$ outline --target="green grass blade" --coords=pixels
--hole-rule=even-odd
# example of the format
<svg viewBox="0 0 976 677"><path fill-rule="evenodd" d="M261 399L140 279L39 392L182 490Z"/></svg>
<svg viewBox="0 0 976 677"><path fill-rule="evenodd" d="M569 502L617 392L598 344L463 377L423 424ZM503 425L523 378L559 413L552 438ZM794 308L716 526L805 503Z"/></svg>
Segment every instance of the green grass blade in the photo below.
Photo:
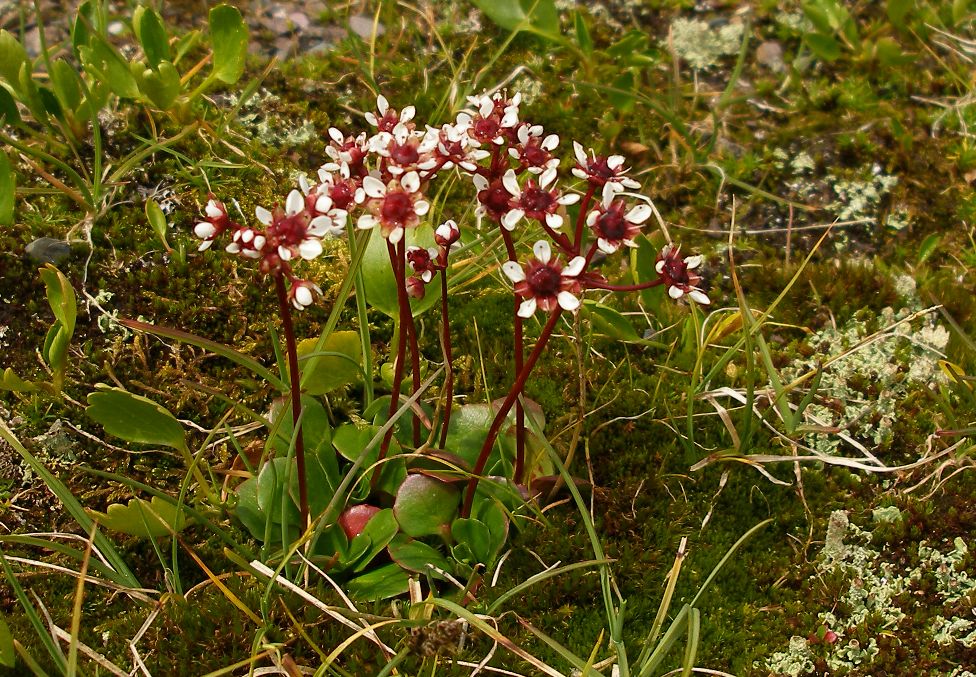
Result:
<svg viewBox="0 0 976 677"><path fill-rule="evenodd" d="M60 674L65 674L67 668L63 653L49 632L46 626L17 579L13 570L0 548L0 563L9 584L23 608L26 616L33 627L39 639L49 654Z"/></svg>

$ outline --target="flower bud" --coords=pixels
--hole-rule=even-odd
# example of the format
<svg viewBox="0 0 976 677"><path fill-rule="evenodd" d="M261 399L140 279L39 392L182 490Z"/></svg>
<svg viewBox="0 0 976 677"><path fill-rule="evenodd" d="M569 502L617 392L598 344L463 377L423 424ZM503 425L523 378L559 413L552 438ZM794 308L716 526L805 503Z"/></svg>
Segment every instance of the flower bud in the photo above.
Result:
<svg viewBox="0 0 976 677"><path fill-rule="evenodd" d="M425 295L425 284L423 280L416 276L411 276L406 279L405 287L409 297L417 299L422 299Z"/></svg>
<svg viewBox="0 0 976 677"><path fill-rule="evenodd" d="M436 228L434 235L435 242L442 247L449 247L455 243L460 239L460 232L459 228L454 220L448 220Z"/></svg>

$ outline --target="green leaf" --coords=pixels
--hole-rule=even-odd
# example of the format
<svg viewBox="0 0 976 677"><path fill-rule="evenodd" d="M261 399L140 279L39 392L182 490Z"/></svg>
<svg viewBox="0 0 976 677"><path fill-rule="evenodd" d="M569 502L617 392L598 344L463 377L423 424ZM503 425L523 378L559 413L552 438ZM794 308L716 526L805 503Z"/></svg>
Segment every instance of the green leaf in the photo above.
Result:
<svg viewBox="0 0 976 677"><path fill-rule="evenodd" d="M935 253L941 242L941 233L932 233L925 238L919 247L918 261L919 265L923 263Z"/></svg>
<svg viewBox="0 0 976 677"><path fill-rule="evenodd" d="M11 33L4 29L0 33L0 76L13 88L14 93L21 94L20 73L22 66L29 63L27 54L24 48Z"/></svg>
<svg viewBox="0 0 976 677"><path fill-rule="evenodd" d="M874 43L872 51L874 56L881 65L888 67L896 67L905 65L913 61L915 57L911 54L904 51L901 45L892 37L885 36L880 38Z"/></svg>
<svg viewBox="0 0 976 677"><path fill-rule="evenodd" d="M627 318L613 308L588 299L584 300L582 309L584 317L589 319L595 331L607 337L621 341L633 343L640 343L644 341Z"/></svg>
<svg viewBox="0 0 976 677"><path fill-rule="evenodd" d="M908 13L914 6L916 0L888 0L887 5L887 15L892 24L901 29L905 29L905 19Z"/></svg>
<svg viewBox="0 0 976 677"><path fill-rule="evenodd" d="M58 98L63 109L76 114L83 99L82 91L79 82L79 76L75 68L60 58L52 63L50 76L53 89Z"/></svg>
<svg viewBox="0 0 976 677"><path fill-rule="evenodd" d="M0 225L8 226L13 225L15 200L16 178L10 162L5 152L0 149Z"/></svg>
<svg viewBox="0 0 976 677"><path fill-rule="evenodd" d="M179 450L186 450L185 431L179 421L165 408L153 401L118 388L112 388L99 383L96 392L89 394L86 414L104 428L107 433L134 443L166 446Z"/></svg>
<svg viewBox="0 0 976 677"><path fill-rule="evenodd" d="M209 22L213 55L213 76L227 84L233 84L240 78L244 70L248 44L248 29L239 11L235 8L228 5L220 5L210 10Z"/></svg>
<svg viewBox="0 0 976 677"><path fill-rule="evenodd" d="M142 47L148 63L154 68L158 67L162 61L170 58L170 51L167 32L160 16L154 9L140 5L133 12L133 29Z"/></svg>
<svg viewBox="0 0 976 677"><path fill-rule="evenodd" d="M448 559L440 551L424 542L411 539L403 534L397 534L388 545L387 549L392 560L405 570L423 574L429 574L436 578L444 579L427 565L432 565L444 571L451 571L453 567Z"/></svg>
<svg viewBox="0 0 976 677"><path fill-rule="evenodd" d="M167 241L168 227L166 217L159 205L154 199L148 198L145 204L145 211L147 219L154 233L163 245L167 252L173 251Z"/></svg>
<svg viewBox="0 0 976 677"><path fill-rule="evenodd" d="M481 563L487 565L492 562L494 550L494 545L491 533L487 525L476 519L457 518L451 525L451 534L455 541L467 547L475 560L469 564Z"/></svg>
<svg viewBox="0 0 976 677"><path fill-rule="evenodd" d="M138 84L128 62L100 35L93 33L90 37L90 44L86 47L79 47L79 54L85 70L90 73L95 80L105 82L113 93L121 98L137 100L140 95Z"/></svg>
<svg viewBox="0 0 976 677"><path fill-rule="evenodd" d="M76 56L79 56L79 48L84 47L89 47L91 42L91 29L95 27L97 23L97 7L91 0L87 0L79 6L75 20L72 27L71 36L72 43Z"/></svg>
<svg viewBox="0 0 976 677"><path fill-rule="evenodd" d="M559 17L553 0L472 0L473 4L479 8L486 16L499 26L509 31L528 30L550 37L559 36Z"/></svg>
<svg viewBox="0 0 976 677"><path fill-rule="evenodd" d="M77 310L76 299L72 286L65 276L51 264L47 264L44 268L40 269L40 275L46 287L48 302L56 319L49 330L42 351L43 357L54 373L54 388L59 391L67 365L68 351L75 326Z"/></svg>
<svg viewBox="0 0 976 677"><path fill-rule="evenodd" d="M257 495L258 479L253 476L236 487L237 504L233 512L238 519L257 540L264 540L265 534L266 516L258 504Z"/></svg>
<svg viewBox="0 0 976 677"><path fill-rule="evenodd" d="M353 579L347 582L345 588L349 595L355 599L366 601L372 601L385 599L408 593L409 575L396 564L388 564L377 569Z"/></svg>
<svg viewBox="0 0 976 677"><path fill-rule="evenodd" d="M819 33L808 33L804 35L804 40L808 48L818 57L826 61L833 61L840 57L841 53L841 47L837 40L830 35Z"/></svg>
<svg viewBox="0 0 976 677"><path fill-rule="evenodd" d="M574 19L577 43L581 50L587 55L591 55L593 51L593 42L584 17L581 11L577 10L574 15Z"/></svg>
<svg viewBox="0 0 976 677"><path fill-rule="evenodd" d="M7 367L0 378L0 390L5 390L15 392L35 392L39 389L34 383L22 379L9 367Z"/></svg>
<svg viewBox="0 0 976 677"><path fill-rule="evenodd" d="M14 125L20 123L21 119L15 100L8 89L4 86L0 86L0 124L9 124Z"/></svg>
<svg viewBox="0 0 976 677"><path fill-rule="evenodd" d="M89 511L101 525L111 530L142 538L160 538L170 535L172 531L179 532L184 529L188 521L183 513L177 509L175 504L154 496L148 502L140 498L133 498L126 504L117 503L109 505L106 512Z"/></svg>
<svg viewBox="0 0 976 677"><path fill-rule="evenodd" d="M398 533L398 525L392 510L388 508L375 513L369 520L361 533L354 537L350 543L348 552L345 560L341 562L344 568L355 573L361 572L382 552Z"/></svg>
<svg viewBox="0 0 976 677"><path fill-rule="evenodd" d="M635 103L636 97L634 93L635 81L634 73L629 69L615 78L612 83L612 89L621 91L610 91L607 96L609 103L621 113L625 113L630 112L633 108Z"/></svg>
<svg viewBox="0 0 976 677"><path fill-rule="evenodd" d="M16 654L12 635L5 621L0 616L0 666L10 668L14 668L16 663Z"/></svg>
<svg viewBox="0 0 976 677"><path fill-rule="evenodd" d="M137 77L140 90L153 105L162 110L169 110L183 89L179 74L174 65L168 61L161 61L156 69L150 68L144 69Z"/></svg>
<svg viewBox="0 0 976 677"><path fill-rule="evenodd" d="M327 355L320 354L319 359L313 362L313 369L307 373L302 369L302 380L305 392L312 395L320 395L328 393L340 387L360 380L362 375L361 363L362 355L362 346L359 333L355 331L336 331L329 335L322 350L323 353L338 353ZM305 339L298 344L299 360L305 359L304 364L308 364L307 357L313 355L318 339Z"/></svg>
<svg viewBox="0 0 976 677"><path fill-rule="evenodd" d="M409 536L416 537L441 534L445 532L456 513L460 495L459 489L450 484L419 473L408 476L401 485L394 500L393 510L402 531Z"/></svg>
<svg viewBox="0 0 976 677"><path fill-rule="evenodd" d="M399 310L396 281L391 267L386 238L375 236L369 238L361 265L365 283L365 292L367 303L374 308L394 319L399 318ZM408 229L404 239L406 246L434 247L433 232L429 225L422 225L416 228ZM423 299L410 299L411 310L415 317L436 304L440 297L435 288L428 290Z"/></svg>
<svg viewBox="0 0 976 677"><path fill-rule="evenodd" d="M289 525L296 526L300 519L300 513L294 500L290 500L290 493L288 494L289 500L285 501L284 514L282 510L282 505L285 489L289 474L293 475L297 473L296 465L293 459L282 457L277 457L266 463L258 475L256 491L257 505L262 514L271 516L271 521L276 524L282 524L286 517Z"/></svg>

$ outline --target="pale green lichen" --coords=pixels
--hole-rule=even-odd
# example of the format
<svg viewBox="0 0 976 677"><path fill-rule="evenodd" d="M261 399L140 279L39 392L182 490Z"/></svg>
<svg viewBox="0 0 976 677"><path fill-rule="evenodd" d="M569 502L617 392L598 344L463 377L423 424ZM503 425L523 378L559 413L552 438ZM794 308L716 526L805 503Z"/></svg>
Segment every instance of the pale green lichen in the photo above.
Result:
<svg viewBox="0 0 976 677"><path fill-rule="evenodd" d="M700 70L704 70L719 64L723 57L739 53L744 28L741 23L728 23L716 29L703 20L687 19L678 17L671 23L671 43L676 54L691 67Z"/></svg>
<svg viewBox="0 0 976 677"><path fill-rule="evenodd" d="M838 434L811 433L804 438L804 443L819 452L836 456L844 446L859 446L859 450L869 449L872 453L891 442L895 423L900 413L899 405L914 389L935 387L945 379L938 363L948 342L949 333L932 314L913 318L911 307L896 311L886 307L875 321L853 319L839 328L828 326L812 335L807 343L816 350L814 356L799 360L784 370L784 380L792 380L816 368L824 356L845 355L824 369L816 402L808 407L805 414L809 423L842 432Z"/></svg>
<svg viewBox="0 0 976 677"><path fill-rule="evenodd" d="M876 508L872 510L872 519L875 523L882 524L890 524L902 522L903 517L901 511L895 506L884 507Z"/></svg>
<svg viewBox="0 0 976 677"><path fill-rule="evenodd" d="M878 164L871 168L870 176L864 179L846 179L831 175L827 178L837 198L826 207L833 213L835 220L841 222L871 222L879 219L882 200L899 184L898 176L884 174ZM904 209L894 209L885 220L885 225L896 230L903 228L911 223L908 214Z"/></svg>
<svg viewBox="0 0 976 677"><path fill-rule="evenodd" d="M795 677L813 672L816 656L824 658L831 673L847 674L871 664L879 653L878 636L895 633L906 614L902 606L922 593L922 578L934 577L938 594L946 605L956 604L976 589L976 583L961 566L969 551L961 537L954 540L952 549L945 552L920 542L918 566L900 570L895 562L889 561L885 547L872 547L872 534L852 523L846 511L833 511L828 521L824 547L819 558L818 568L821 574L839 574L847 578L847 587L832 606L832 610L818 614L818 625L837 635L832 644L819 644L815 650L802 636L791 637L788 651L773 653L759 668L764 667L774 674ZM955 613L935 616L930 626L934 642L941 647L959 643L968 648L976 645L976 623ZM883 508L876 511L893 519L898 508ZM845 635L858 634L844 642Z"/></svg>

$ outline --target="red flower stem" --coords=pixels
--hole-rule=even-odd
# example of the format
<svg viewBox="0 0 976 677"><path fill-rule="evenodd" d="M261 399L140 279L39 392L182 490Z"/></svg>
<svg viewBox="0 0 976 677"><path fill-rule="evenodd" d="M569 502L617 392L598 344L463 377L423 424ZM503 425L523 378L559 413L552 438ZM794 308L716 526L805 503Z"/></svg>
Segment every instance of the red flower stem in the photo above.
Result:
<svg viewBox="0 0 976 677"><path fill-rule="evenodd" d="M517 483L521 481L524 470L525 448L525 418L524 409L521 400L517 399L515 404L516 410L516 455L513 478ZM515 378L517 379L524 366L524 341L523 318L518 315L520 304L519 294L514 294L514 308L513 313L515 360ZM517 256L511 234L502 227L501 231L509 260L517 262Z"/></svg>
<svg viewBox="0 0 976 677"><path fill-rule="evenodd" d="M577 254L581 251L583 228L586 218L589 206L596 188L595 184L590 183L587 191L581 203L576 225L573 251Z"/></svg>
<svg viewBox="0 0 976 677"><path fill-rule="evenodd" d="M302 410L300 386L301 376L299 371L296 340L288 297L283 274L280 270L274 274L275 284L279 306L285 337L289 369L293 425L295 433L295 454L297 465L299 492L300 524L303 532L309 525L309 513L307 483L303 436L300 421Z"/></svg>
<svg viewBox="0 0 976 677"><path fill-rule="evenodd" d="M567 236L554 230L543 220L538 220L538 222L544 230L563 251L565 254L575 255L576 251L573 247L572 243Z"/></svg>
<svg viewBox="0 0 976 677"><path fill-rule="evenodd" d="M441 284L442 343L446 372L444 389L445 393L445 407L439 445L440 449L445 449L448 431L452 410L453 397L454 375L452 360L452 350L448 306L447 265L440 272Z"/></svg>
<svg viewBox="0 0 976 677"><path fill-rule="evenodd" d="M407 299L404 279L394 245L387 242L388 251L394 276L397 281L398 304L401 320L398 329L398 339L394 370L393 386L391 394L391 399L388 411L388 419L392 417L397 410L401 392L406 348L406 334L402 325L402 318L404 314L404 306L407 306L407 313L409 313L409 303ZM383 460L386 456L395 428L391 426L384 437L378 455L378 460ZM378 473L374 475L374 480L378 477Z"/></svg>
<svg viewBox="0 0 976 677"><path fill-rule="evenodd" d="M486 466L490 453L508 413L517 400L529 376L551 335L559 318L562 313L562 309L557 307L551 314L539 337L533 350L526 361L514 384L493 420L467 485L461 516L466 518L470 516L471 509L479 478Z"/></svg>
<svg viewBox="0 0 976 677"><path fill-rule="evenodd" d="M407 298L406 287L406 248L404 238L397 245L397 256L399 260L400 274L398 278L398 298L402 288L403 299L401 309L401 327L404 323L403 313L405 310L405 318L412 361L412 384L411 395L416 394L421 384L420 357L417 334L411 307ZM412 418L412 440L415 448L419 447L421 443L420 419L415 413Z"/></svg>

